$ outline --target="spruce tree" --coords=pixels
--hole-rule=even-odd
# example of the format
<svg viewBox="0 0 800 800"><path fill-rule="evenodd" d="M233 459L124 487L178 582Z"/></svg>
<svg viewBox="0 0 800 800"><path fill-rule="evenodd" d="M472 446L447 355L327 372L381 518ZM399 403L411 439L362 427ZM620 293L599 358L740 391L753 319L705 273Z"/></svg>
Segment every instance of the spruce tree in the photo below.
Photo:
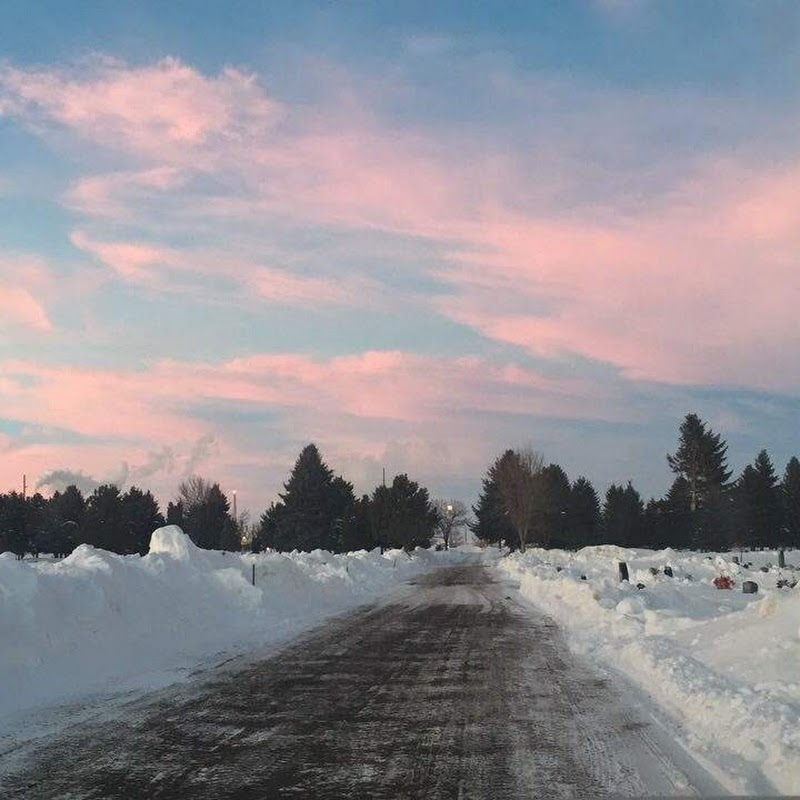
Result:
<svg viewBox="0 0 800 800"><path fill-rule="evenodd" d="M599 499L594 487L589 480L582 476L572 484L567 518L568 526L568 547L575 549L599 543L600 537L601 515Z"/></svg>
<svg viewBox="0 0 800 800"><path fill-rule="evenodd" d="M86 543L105 550L120 553L125 553L125 533L123 529L121 492L118 487L112 484L105 484L96 488L88 499L84 517L83 532Z"/></svg>
<svg viewBox="0 0 800 800"><path fill-rule="evenodd" d="M371 501L371 512L374 535L382 550L386 547L395 547L411 550L415 547L429 547L438 521L438 513L431 501L428 490L410 479L404 474L396 475L389 487L379 486L375 489Z"/></svg>
<svg viewBox="0 0 800 800"><path fill-rule="evenodd" d="M737 484L735 497L738 508L737 519L740 527L738 544L762 547L772 547L782 543L782 515L781 498L773 465L766 450L761 450L753 464L747 466Z"/></svg>
<svg viewBox="0 0 800 800"><path fill-rule="evenodd" d="M497 543L500 547L504 543L512 548L516 546L516 535L506 513L502 498L496 480L498 465L502 458L507 456L513 452L508 450L492 464L482 482L482 489L476 505L472 507L475 519L470 525L470 529L477 539L491 543Z"/></svg>
<svg viewBox="0 0 800 800"><path fill-rule="evenodd" d="M571 488L569 479L563 468L556 464L550 464L541 471L543 500L542 519L537 529L540 533L540 543L545 547L563 548L567 547L568 529L568 516L570 512L571 496Z"/></svg>
<svg viewBox="0 0 800 800"><path fill-rule="evenodd" d="M355 501L351 484L341 478L336 478L333 472L323 461L315 444L309 444L301 452L280 495L280 502L272 505L262 517L256 540L258 548L271 547L280 550L291 550L295 549L308 551L319 548L335 551L341 549L343 537L347 538L346 527L352 525Z"/></svg>
<svg viewBox="0 0 800 800"><path fill-rule="evenodd" d="M782 500L785 538L785 545L792 547L800 547L800 460L793 456L786 465L783 480L780 487L780 491Z"/></svg>
<svg viewBox="0 0 800 800"><path fill-rule="evenodd" d="M74 485L69 485L61 492L56 491L50 500L49 509L51 540L51 550L55 556L63 556L71 552L76 546L84 541L82 530L83 520L86 507L86 500L78 487Z"/></svg>
<svg viewBox="0 0 800 800"><path fill-rule="evenodd" d="M122 497L122 508L123 528L128 537L126 545L126 552L144 554L148 553L151 535L155 529L164 525L164 518L159 509L158 503L150 491L143 491L137 487L133 486Z"/></svg>
<svg viewBox="0 0 800 800"><path fill-rule="evenodd" d="M674 473L685 480L689 499L689 509L693 512L703 506L712 492L722 490L731 476L726 461L727 446L718 434L714 433L696 414L691 413L686 416L680 427L679 445L675 454L667 456L668 464Z"/></svg>
<svg viewBox="0 0 800 800"><path fill-rule="evenodd" d="M618 486L613 484L607 489L603 511L603 524L604 538L606 542L626 547L640 547L644 545L644 507L641 497L629 480L626 487Z"/></svg>

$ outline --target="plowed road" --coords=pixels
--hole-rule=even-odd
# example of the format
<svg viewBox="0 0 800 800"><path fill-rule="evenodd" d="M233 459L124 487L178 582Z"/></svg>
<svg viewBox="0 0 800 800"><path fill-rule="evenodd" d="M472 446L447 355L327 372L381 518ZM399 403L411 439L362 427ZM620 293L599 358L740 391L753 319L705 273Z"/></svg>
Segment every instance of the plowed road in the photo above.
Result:
<svg viewBox="0 0 800 800"><path fill-rule="evenodd" d="M554 623L519 604L514 588L494 579L488 568L478 565L441 569L381 603L329 623L269 658L217 669L188 684L152 695L110 720L73 726L31 748L0 781L0 795L5 798L188 798L359 797L506 798L659 794L722 794L721 790L666 738L652 719L632 708L609 682L569 654Z"/></svg>

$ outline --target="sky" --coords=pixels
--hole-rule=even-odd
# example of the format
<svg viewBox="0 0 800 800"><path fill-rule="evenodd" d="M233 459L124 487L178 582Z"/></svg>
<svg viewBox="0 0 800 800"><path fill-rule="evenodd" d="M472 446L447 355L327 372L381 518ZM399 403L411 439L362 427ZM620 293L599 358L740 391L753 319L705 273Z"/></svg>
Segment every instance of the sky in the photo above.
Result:
<svg viewBox="0 0 800 800"><path fill-rule="evenodd" d="M74 481L87 490L105 481L151 488L165 503L190 473L216 481L256 515L274 500L302 446L313 440L330 466L366 493L386 474L405 472L439 496L474 501L487 466L507 447L530 446L599 489L631 479L645 497L663 495L672 480L666 463L684 414L695 411L725 438L737 474L765 446L780 471L800 446L800 4L793 2L598 0L528 3L119 2L5 0L0 10L0 490L34 486L47 493Z"/></svg>

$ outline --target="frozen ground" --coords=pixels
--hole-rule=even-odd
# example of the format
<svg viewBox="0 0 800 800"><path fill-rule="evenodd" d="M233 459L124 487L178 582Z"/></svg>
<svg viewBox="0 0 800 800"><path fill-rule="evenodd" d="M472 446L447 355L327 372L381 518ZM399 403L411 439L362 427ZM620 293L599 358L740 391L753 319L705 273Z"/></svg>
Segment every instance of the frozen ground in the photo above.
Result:
<svg viewBox="0 0 800 800"><path fill-rule="evenodd" d="M11 731L16 737L37 718L50 721L59 717L48 707L66 704L73 710L91 702L90 694L109 703L116 696L177 681L200 665L283 641L331 616L370 601L420 572L465 558L462 554L419 551L410 556L398 551L334 555L324 552L252 555L200 550L176 527L155 531L148 556L121 556L83 545L63 560L17 561L11 553L0 555L0 752L8 746ZM256 570L255 586L251 585L253 564Z"/></svg>
<svg viewBox="0 0 800 800"><path fill-rule="evenodd" d="M749 569L733 563L732 554L711 555L668 551L629 550L611 546L585 548L577 553L538 549L504 558L499 567L504 574L518 581L523 595L564 627L573 650L626 675L641 691L639 699L663 709L674 737L707 763L730 792L742 794L796 794L800 789L800 589L776 588L777 581L795 578L793 568L778 569L776 552L743 553ZM734 579L733 591L718 590L711 581L722 574ZM630 583L618 582L618 561L628 562ZM742 580L755 580L760 586L758 594L742 594ZM787 563L800 562L800 552L787 553ZM663 566L672 566L674 577L664 575Z"/></svg>

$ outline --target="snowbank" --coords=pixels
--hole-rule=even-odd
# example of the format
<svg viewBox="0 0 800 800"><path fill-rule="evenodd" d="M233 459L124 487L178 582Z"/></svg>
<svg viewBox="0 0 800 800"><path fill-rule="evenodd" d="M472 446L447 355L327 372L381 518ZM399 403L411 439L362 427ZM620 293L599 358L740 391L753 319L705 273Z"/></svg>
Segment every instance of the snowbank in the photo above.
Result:
<svg viewBox="0 0 800 800"><path fill-rule="evenodd" d="M776 588L778 580L793 579L794 569L778 570L776 553L744 553L752 568L746 569L734 563L730 554L718 555L625 549L612 546L588 547L576 553L541 550L512 555L500 562L500 569L519 582L521 593L566 628L573 648L625 673L678 722L675 732L688 747L714 764L731 790L743 794L796 793L800 784L800 589ZM717 590L711 581L722 574L735 581L734 591ZM742 594L742 580L755 580L759 585L759 594ZM630 583L619 583L618 561L629 565ZM672 566L674 578L663 574L663 566ZM797 551L786 560L800 561Z"/></svg>
<svg viewBox="0 0 800 800"><path fill-rule="evenodd" d="M199 550L176 525L155 531L148 556L121 556L83 544L62 561L17 561L12 554L0 554L0 718L6 727L18 712L75 699L88 692L145 685L157 675L196 666L198 662L225 651L253 650L314 625L325 617L369 601L423 570L463 559L465 555L418 550L410 556L399 550L332 555L328 552L244 554ZM256 570L256 584L251 586L253 564Z"/></svg>

